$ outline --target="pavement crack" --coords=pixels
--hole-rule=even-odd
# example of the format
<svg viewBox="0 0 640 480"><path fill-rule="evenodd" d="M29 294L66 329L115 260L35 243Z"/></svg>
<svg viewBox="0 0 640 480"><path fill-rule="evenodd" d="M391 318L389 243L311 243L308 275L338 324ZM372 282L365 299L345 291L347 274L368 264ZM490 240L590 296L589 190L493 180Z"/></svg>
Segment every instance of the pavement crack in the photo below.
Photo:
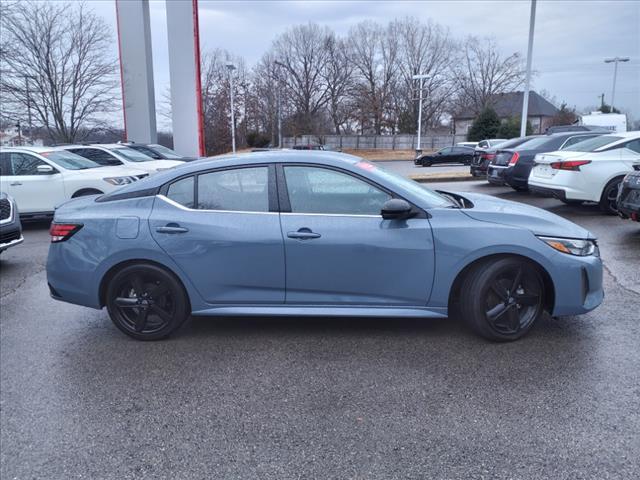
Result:
<svg viewBox="0 0 640 480"><path fill-rule="evenodd" d="M14 293L20 289L26 282L34 276L39 274L46 270L46 266L41 266L40 268L34 271L30 274L24 277L17 282L12 288L5 292L4 285L2 291L0 295L0 300Z"/></svg>
<svg viewBox="0 0 640 480"><path fill-rule="evenodd" d="M636 295L640 295L640 291L638 291L630 287L628 287L623 284L619 281L617 277L607 265L607 264L603 262L603 267L613 280L614 283L620 288L628 293L630 293Z"/></svg>

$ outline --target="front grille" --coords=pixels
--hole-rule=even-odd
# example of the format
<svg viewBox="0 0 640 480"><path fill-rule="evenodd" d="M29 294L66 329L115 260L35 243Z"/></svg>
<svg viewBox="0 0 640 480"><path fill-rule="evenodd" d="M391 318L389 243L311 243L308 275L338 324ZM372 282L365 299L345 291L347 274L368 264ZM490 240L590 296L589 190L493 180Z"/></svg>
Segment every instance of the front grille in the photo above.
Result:
<svg viewBox="0 0 640 480"><path fill-rule="evenodd" d="M0 233L0 244L5 244L15 240L19 239L21 234L19 230L15 230L13 231Z"/></svg>
<svg viewBox="0 0 640 480"><path fill-rule="evenodd" d="M11 217L11 205L8 199L0 199L0 220L5 220Z"/></svg>

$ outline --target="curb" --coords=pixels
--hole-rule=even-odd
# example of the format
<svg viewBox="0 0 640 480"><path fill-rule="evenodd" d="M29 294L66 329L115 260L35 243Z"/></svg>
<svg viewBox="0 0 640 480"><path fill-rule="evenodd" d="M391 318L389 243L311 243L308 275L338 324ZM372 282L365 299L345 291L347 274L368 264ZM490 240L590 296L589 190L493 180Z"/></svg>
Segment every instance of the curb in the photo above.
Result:
<svg viewBox="0 0 640 480"><path fill-rule="evenodd" d="M480 178L469 175L445 176L440 177L436 176L411 175L409 178L419 183L432 183L449 182L468 181L472 181L481 180Z"/></svg>

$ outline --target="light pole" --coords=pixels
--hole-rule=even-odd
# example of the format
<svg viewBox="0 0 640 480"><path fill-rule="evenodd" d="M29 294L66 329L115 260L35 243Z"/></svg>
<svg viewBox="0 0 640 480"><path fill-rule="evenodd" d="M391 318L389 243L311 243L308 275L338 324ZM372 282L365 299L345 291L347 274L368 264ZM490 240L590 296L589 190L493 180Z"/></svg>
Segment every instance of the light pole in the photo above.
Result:
<svg viewBox="0 0 640 480"><path fill-rule="evenodd" d="M230 93L231 118L231 123L232 145L232 152L234 153L236 152L235 131L235 124L234 103L233 72L237 67L231 62L227 62L225 67L229 70Z"/></svg>
<svg viewBox="0 0 640 480"><path fill-rule="evenodd" d="M281 94L281 68L286 66L284 64L278 61L273 62L278 66L277 81L277 103L278 117L277 121L278 125L278 147L282 150L282 128L281 119L282 115Z"/></svg>
<svg viewBox="0 0 640 480"><path fill-rule="evenodd" d="M526 75L525 88L523 98L523 103L521 121L520 137L526 137L526 130L528 115L528 106L531 74L533 42L534 37L536 6L536 0L531 0L530 20L528 45L527 60Z"/></svg>
<svg viewBox="0 0 640 480"><path fill-rule="evenodd" d="M416 154L420 155L422 151L421 148L421 132L422 114L423 92L423 80L430 77L428 75L422 74L413 75L413 80L419 80L419 107L418 112L417 135L417 143Z"/></svg>
<svg viewBox="0 0 640 480"><path fill-rule="evenodd" d="M617 57L612 58L608 58L603 61L606 63L614 63L614 71L612 91L611 100L611 113L614 113L615 87L616 88L617 73L618 63L621 62L627 62L630 60L629 57Z"/></svg>

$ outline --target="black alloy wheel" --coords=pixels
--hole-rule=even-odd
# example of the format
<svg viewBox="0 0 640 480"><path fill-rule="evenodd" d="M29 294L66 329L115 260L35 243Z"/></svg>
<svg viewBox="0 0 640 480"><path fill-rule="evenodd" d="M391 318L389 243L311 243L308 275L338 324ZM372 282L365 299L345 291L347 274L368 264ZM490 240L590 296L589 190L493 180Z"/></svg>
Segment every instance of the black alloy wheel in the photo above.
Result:
<svg viewBox="0 0 640 480"><path fill-rule="evenodd" d="M518 339L528 331L542 314L545 296L544 284L536 267L525 260L514 257L507 257L481 264L469 272L462 286L460 311L473 330L488 339L500 341L506 341Z"/></svg>
<svg viewBox="0 0 640 480"><path fill-rule="evenodd" d="M157 340L168 336L183 324L189 314L187 297L181 284L175 277L159 267L152 265L133 265L124 268L115 275L109 283L107 293L107 306L111 319L118 328L128 335L140 340Z"/></svg>

